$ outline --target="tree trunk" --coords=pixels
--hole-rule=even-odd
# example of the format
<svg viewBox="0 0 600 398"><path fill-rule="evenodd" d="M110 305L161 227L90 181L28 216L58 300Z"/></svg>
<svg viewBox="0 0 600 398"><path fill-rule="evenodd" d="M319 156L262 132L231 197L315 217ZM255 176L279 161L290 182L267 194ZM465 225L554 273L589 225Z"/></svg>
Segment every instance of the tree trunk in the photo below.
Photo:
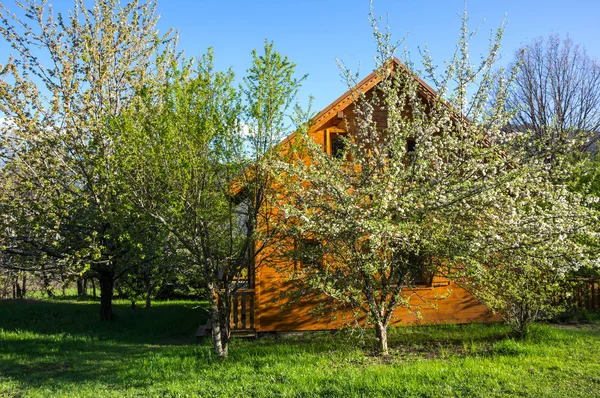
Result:
<svg viewBox="0 0 600 398"><path fill-rule="evenodd" d="M114 315L112 309L112 305L114 282L114 273L109 271L104 271L99 274L100 288L100 317L102 321L109 321L114 319Z"/></svg>
<svg viewBox="0 0 600 398"><path fill-rule="evenodd" d="M151 294L149 290L146 293L146 299L145 308L151 308Z"/></svg>
<svg viewBox="0 0 600 398"><path fill-rule="evenodd" d="M47 294L48 298L54 298L55 296L53 292L51 284L49 279L45 273L42 275L44 288Z"/></svg>
<svg viewBox="0 0 600 398"><path fill-rule="evenodd" d="M45 290L48 296L48 298L52 298L54 297L54 293L53 293L50 279L47 274L46 272L45 265L42 265L41 271L42 281Z"/></svg>
<svg viewBox="0 0 600 398"><path fill-rule="evenodd" d="M21 292L22 298L25 298L26 294L26 275L23 275L23 279Z"/></svg>
<svg viewBox="0 0 600 398"><path fill-rule="evenodd" d="M93 297L95 298L97 297L96 288L95 280L93 277L91 280L92 285Z"/></svg>
<svg viewBox="0 0 600 398"><path fill-rule="evenodd" d="M221 343L227 355L228 347L228 343L230 340L230 332L231 328L230 321L231 321L229 308L231 307L231 297L227 288L225 291L222 291L219 297L219 319L221 323L220 327L221 331Z"/></svg>
<svg viewBox="0 0 600 398"><path fill-rule="evenodd" d="M79 276L77 279L77 293L80 297L85 295L85 293L84 282L83 277Z"/></svg>
<svg viewBox="0 0 600 398"><path fill-rule="evenodd" d="M378 340L378 348L381 355L385 356L389 355L388 347L387 332L387 326L380 322L375 325L376 332L376 336Z"/></svg>
<svg viewBox="0 0 600 398"><path fill-rule="evenodd" d="M14 284L16 288L16 298L22 298L22 294L21 287L19 283L18 277L16 278L15 279Z"/></svg>
<svg viewBox="0 0 600 398"><path fill-rule="evenodd" d="M520 305L516 305L517 310L513 322L514 326L513 327L515 331L518 338L523 339L527 337L530 325L532 321L532 317L529 305L526 303L521 303Z"/></svg>
<svg viewBox="0 0 600 398"><path fill-rule="evenodd" d="M211 315L213 346L216 354L220 357L227 357L228 353L228 346L227 339L224 339L223 332L221 328L221 319L219 307L219 292L216 284L210 284L209 287L210 295Z"/></svg>
<svg viewBox="0 0 600 398"><path fill-rule="evenodd" d="M149 277L148 273L145 273L144 278L146 286L146 301L145 308L150 308L151 306L151 298L153 287Z"/></svg>

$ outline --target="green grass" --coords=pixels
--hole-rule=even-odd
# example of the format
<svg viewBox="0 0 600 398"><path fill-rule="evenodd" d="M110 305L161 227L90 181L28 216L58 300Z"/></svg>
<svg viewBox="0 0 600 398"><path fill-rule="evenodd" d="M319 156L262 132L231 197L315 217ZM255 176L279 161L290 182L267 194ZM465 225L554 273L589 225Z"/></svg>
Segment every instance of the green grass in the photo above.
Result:
<svg viewBox="0 0 600 398"><path fill-rule="evenodd" d="M132 310L127 302L117 302L116 309L119 318L111 324L98 322L98 304L90 301L63 300L49 301L11 301L0 302L0 397L97 397L274 396L408 396L421 397L476 396L600 396L600 323L596 317L584 324L554 326L537 324L528 340L518 341L511 338L509 330L503 325L479 325L394 328L390 334L391 356L383 359L373 355L373 341L370 333L361 336L358 332L318 333L292 338L263 338L255 340L235 340L230 348L230 357L222 361L211 353L210 341L196 341L194 334L200 320L207 315L199 303L186 301L155 303L154 308Z"/></svg>

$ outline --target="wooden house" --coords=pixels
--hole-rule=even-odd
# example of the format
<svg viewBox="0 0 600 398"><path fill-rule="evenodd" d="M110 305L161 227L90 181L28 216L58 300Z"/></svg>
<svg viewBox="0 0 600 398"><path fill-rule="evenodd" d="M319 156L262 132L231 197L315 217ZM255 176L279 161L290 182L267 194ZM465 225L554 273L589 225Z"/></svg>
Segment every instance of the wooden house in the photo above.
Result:
<svg viewBox="0 0 600 398"><path fill-rule="evenodd" d="M254 272L249 272L245 287L235 292L232 310L232 333L249 334L276 332L290 332L338 329L356 323L351 311L336 311L335 314L316 316L313 311L320 303L319 298L292 300L286 294L291 289L288 277L281 272L282 267L281 262L274 267L268 260L259 262ZM498 320L495 316L466 290L449 279L435 276L417 286L418 295L414 295L414 300L432 300L436 297L449 294L446 299L437 301L437 308L422 307L420 320L405 308L397 308L392 325L433 324L483 322ZM354 89L345 93L324 109L314 119L309 134L329 155L334 155L337 150L339 137L347 133L344 120L351 118L355 89L368 94L380 82L381 76L374 72L361 81ZM424 98L435 96L435 91L423 81L419 80L420 92ZM377 124L385 127L386 121L385 110L376 115ZM401 62L396 59L392 63L395 68L406 68ZM294 140L295 132L283 141L281 145ZM291 259L288 265L293 266ZM359 324L364 320L358 319Z"/></svg>

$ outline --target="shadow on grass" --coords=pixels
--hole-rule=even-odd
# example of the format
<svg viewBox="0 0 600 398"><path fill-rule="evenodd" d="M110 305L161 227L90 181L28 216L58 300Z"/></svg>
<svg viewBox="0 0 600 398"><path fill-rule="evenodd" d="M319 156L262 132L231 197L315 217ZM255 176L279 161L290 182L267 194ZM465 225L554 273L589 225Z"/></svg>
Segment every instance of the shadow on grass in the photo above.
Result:
<svg viewBox="0 0 600 398"><path fill-rule="evenodd" d="M199 349L205 350L209 348L168 346L151 346L127 343L118 343L114 341L77 338L63 336L57 340L56 336L42 337L36 335L35 337L21 336L22 338L0 341L0 377L15 381L28 388L54 388L76 390L83 383L97 384L101 386L113 386L118 389L137 388L146 388L155 383L166 383L173 377L162 371L167 369L177 367L179 363L198 356L195 352Z"/></svg>
<svg viewBox="0 0 600 398"><path fill-rule="evenodd" d="M158 302L151 308L132 309L128 303L118 303L113 307L118 319L111 322L100 322L99 317L99 304L95 302L68 300L0 300L0 381L3 377L19 382L28 387L44 387L82 382L126 385L147 386L158 379L167 381L166 377L156 370L150 375L143 376L149 365L144 362L150 359L175 363L182 358L198 356L198 352L208 351L208 346L193 346L197 341L195 334L199 324L207 319L206 311L202 303L189 301L169 302Z"/></svg>
<svg viewBox="0 0 600 398"><path fill-rule="evenodd" d="M159 302L149 309L141 308L133 309L127 304L114 304L116 320L109 322L99 321L99 303L84 301L48 300L38 301L25 299L0 301L0 329L7 331L26 331L44 335L65 334L103 340L106 339L118 342L145 344L173 345L188 344L195 341L195 333L199 325L207 320L207 312L201 302Z"/></svg>

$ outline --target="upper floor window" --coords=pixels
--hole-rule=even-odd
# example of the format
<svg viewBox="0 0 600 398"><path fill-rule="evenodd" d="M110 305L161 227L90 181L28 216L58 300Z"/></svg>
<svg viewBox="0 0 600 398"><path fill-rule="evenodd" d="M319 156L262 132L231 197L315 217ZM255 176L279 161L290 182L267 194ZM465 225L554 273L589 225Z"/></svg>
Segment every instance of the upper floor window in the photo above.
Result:
<svg viewBox="0 0 600 398"><path fill-rule="evenodd" d="M347 137L347 133L345 130L335 127L324 130L324 149L326 153L336 158L341 158L346 149L346 143L344 137Z"/></svg>
<svg viewBox="0 0 600 398"><path fill-rule="evenodd" d="M336 158L341 158L343 153L345 149L345 143L341 135L337 134L331 138L331 155Z"/></svg>

